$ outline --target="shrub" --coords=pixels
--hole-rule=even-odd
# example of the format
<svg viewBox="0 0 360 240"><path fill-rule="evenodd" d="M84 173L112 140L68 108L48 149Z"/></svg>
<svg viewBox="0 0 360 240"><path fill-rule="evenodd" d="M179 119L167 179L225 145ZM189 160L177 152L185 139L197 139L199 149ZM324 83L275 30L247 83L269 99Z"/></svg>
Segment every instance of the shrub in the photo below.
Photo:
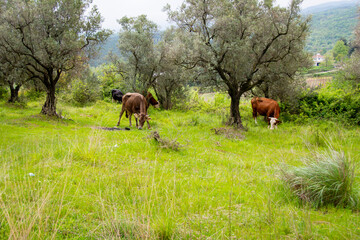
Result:
<svg viewBox="0 0 360 240"><path fill-rule="evenodd" d="M227 93L218 93L220 92L214 93L200 94L198 88L194 88L189 91L188 96L188 100L186 103L186 108L198 111L208 112L212 112L218 114L224 114L224 112L228 113L228 109L230 105L230 100Z"/></svg>
<svg viewBox="0 0 360 240"><path fill-rule="evenodd" d="M355 167L351 161L343 152L339 152L330 148L326 151L322 152L315 152L312 157L305 159L305 166L301 167L297 167L287 170L282 169L282 178L296 196L304 202L307 202L317 208L327 205L350 207L358 207L358 197L354 192L353 188L354 174Z"/></svg>
<svg viewBox="0 0 360 240"><path fill-rule="evenodd" d="M27 91L26 91L25 95L27 100L29 100L34 101L39 99L40 98L45 96L45 91L39 91L35 89L31 89Z"/></svg>
<svg viewBox="0 0 360 240"><path fill-rule="evenodd" d="M360 124L360 89L350 86L345 82L334 82L323 88L312 91L308 91L304 93L299 102L299 110L298 114L311 118L327 119L332 120L339 121L343 123L350 124Z"/></svg>
<svg viewBox="0 0 360 240"><path fill-rule="evenodd" d="M72 100L78 105L84 105L89 102L93 102L94 100L93 95L90 89L87 85L88 84L84 83L81 81L76 80L72 85Z"/></svg>
<svg viewBox="0 0 360 240"><path fill-rule="evenodd" d="M84 79L74 79L67 89L60 95L62 100L73 104L77 106L84 106L90 103L94 103L95 101L100 99L101 92L100 89L100 84L97 78L94 74L87 74L89 75L85 75Z"/></svg>
<svg viewBox="0 0 360 240"><path fill-rule="evenodd" d="M8 90L4 87L0 86L0 100L2 100L8 98Z"/></svg>
<svg viewBox="0 0 360 240"><path fill-rule="evenodd" d="M108 64L103 66L99 67L95 70L96 75L100 82L101 88L101 97L102 99L107 101L111 101L112 97L111 94L111 90L116 89L120 89L123 93L132 92L134 91L131 88L129 83L124 80L123 76L119 73L117 71L115 66L111 64Z"/></svg>

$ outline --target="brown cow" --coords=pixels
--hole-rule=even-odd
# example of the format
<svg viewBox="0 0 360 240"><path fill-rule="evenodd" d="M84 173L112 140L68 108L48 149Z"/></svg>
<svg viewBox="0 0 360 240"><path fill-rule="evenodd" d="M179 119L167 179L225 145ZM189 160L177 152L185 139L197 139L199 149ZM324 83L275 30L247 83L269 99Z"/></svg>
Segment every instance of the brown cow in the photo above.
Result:
<svg viewBox="0 0 360 240"><path fill-rule="evenodd" d="M136 127L138 127L138 129L142 129L143 126L145 122L146 121L148 125L148 129L150 129L150 125L148 121L148 120L152 119L147 115L147 102L144 96L138 93L126 93L122 98L122 107L117 125L118 126L120 125L120 121L123 114L125 110L129 115L129 120L130 126L131 128L131 117L133 112L136 120ZM139 127L138 124L137 117L139 119L139 123Z"/></svg>
<svg viewBox="0 0 360 240"><path fill-rule="evenodd" d="M146 105L146 109L147 111L150 105L151 105L156 108L159 108L160 104L153 96L150 92L147 92L147 93L146 97L143 93L143 97L144 95L147 103ZM134 114L136 122L137 125L138 122L138 118L135 116L138 116ZM126 112L126 118L128 118L129 116L128 112ZM130 126L131 124L131 119L130 120L129 118ZM131 118L131 115L130 117Z"/></svg>
<svg viewBox="0 0 360 240"><path fill-rule="evenodd" d="M253 111L253 115L256 125L257 123L257 114L262 115L260 116L265 116L269 126L267 126L271 129L277 128L277 125L282 122L279 120L280 108L278 104L275 100L266 98L254 97L251 101L251 103Z"/></svg>

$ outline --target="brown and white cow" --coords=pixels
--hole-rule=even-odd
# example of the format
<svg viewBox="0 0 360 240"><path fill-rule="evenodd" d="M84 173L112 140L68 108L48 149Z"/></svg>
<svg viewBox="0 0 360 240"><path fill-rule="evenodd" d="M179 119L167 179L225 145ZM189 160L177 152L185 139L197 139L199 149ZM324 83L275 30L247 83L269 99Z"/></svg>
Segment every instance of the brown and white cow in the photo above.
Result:
<svg viewBox="0 0 360 240"><path fill-rule="evenodd" d="M266 118L267 123L268 121L268 128L272 129L277 128L277 125L282 122L279 120L280 110L279 104L275 101L276 100L266 98L258 97L254 97L251 101L251 103L253 111L253 115L256 125L257 123L257 115L259 112L259 115L267 117Z"/></svg>
<svg viewBox="0 0 360 240"><path fill-rule="evenodd" d="M134 114L136 121L136 126L138 129L142 129L145 122L146 121L148 125L148 129L150 129L150 125L148 121L148 120L152 119L147 115L147 102L144 96L138 93L126 93L122 98L122 108L119 116L119 120L117 124L117 126L119 126L122 115L125 110L128 115L129 113L129 118L130 128L131 126L131 118L132 114ZM139 119L139 125L138 127L138 123L137 119Z"/></svg>

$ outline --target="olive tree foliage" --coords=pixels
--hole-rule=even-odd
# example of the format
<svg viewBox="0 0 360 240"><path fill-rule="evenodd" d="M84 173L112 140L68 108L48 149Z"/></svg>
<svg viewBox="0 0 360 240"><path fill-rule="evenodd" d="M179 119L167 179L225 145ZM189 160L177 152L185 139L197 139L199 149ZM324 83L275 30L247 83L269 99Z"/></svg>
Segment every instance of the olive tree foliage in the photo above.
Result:
<svg viewBox="0 0 360 240"><path fill-rule="evenodd" d="M6 61L6 60L10 56L8 56L0 51L0 85L6 86L9 87L10 91L10 97L8 100L9 103L13 103L19 101L19 99L18 94L21 87L29 78L27 77L25 72L23 68L17 68L15 64L15 66Z"/></svg>
<svg viewBox="0 0 360 240"><path fill-rule="evenodd" d="M118 45L122 58L111 56L113 64L117 67L117 71L123 74L131 86L132 90L136 92L144 92L152 85L156 78L156 73L160 59L160 55L156 52L154 39L158 31L157 25L153 22L147 19L145 15L141 15L133 18L124 17L117 22L122 26L119 35L119 45Z"/></svg>
<svg viewBox="0 0 360 240"><path fill-rule="evenodd" d="M184 86L188 79L192 78L192 72L186 71L185 72L183 68L180 63L184 57L184 48L186 47L181 41L181 39L178 35L182 33L173 27L166 30L162 35L161 41L157 45L157 50L161 56L159 61L157 77L155 81L153 81L153 87L161 106L165 109L171 109L173 105L173 101L175 98L179 98L183 97L184 90Z"/></svg>
<svg viewBox="0 0 360 240"><path fill-rule="evenodd" d="M166 109L172 108L172 98L181 90L187 74L182 71L182 67L178 64L178 59L182 58L183 50L179 36L176 29L172 28L168 29L160 36L157 25L151 21L147 19L145 15L141 15L133 18L124 17L118 21L122 27L119 37L119 49L123 58L112 55L110 57L114 66L116 66L117 72L122 74L129 84L134 92L146 93L149 88L153 88L161 106Z"/></svg>
<svg viewBox="0 0 360 240"><path fill-rule="evenodd" d="M273 7L273 1L259 2L255 0L186 0L178 11L173 11L167 6L168 15L179 27L189 34L184 34L184 40L190 43L187 47L188 59L182 63L190 67L195 65L203 67L209 72L216 73L219 77L222 86L226 89L231 99L229 124L243 129L239 108L240 98L243 94L260 85L268 79L269 73L279 74L275 69L284 64L298 64L299 59L304 59L303 49L308 31L310 19L305 19L300 16L299 4L302 0L293 0L288 8ZM294 70L288 71L285 67L281 69L291 76ZM274 76L274 80L279 79Z"/></svg>
<svg viewBox="0 0 360 240"><path fill-rule="evenodd" d="M7 86L10 91L10 97L8 100L9 103L13 103L19 101L19 96L18 96L20 89L25 83L30 81L31 77L27 75L22 61L23 57L13 54L8 54L7 52L0 48L0 85Z"/></svg>
<svg viewBox="0 0 360 240"><path fill-rule="evenodd" d="M27 75L42 82L45 87L47 94L46 100L40 113L51 116L58 116L56 112L56 98L55 96L57 83L63 73L74 69L84 63L90 55L94 54L96 50L96 44L105 40L111 32L101 29L102 18L95 5L88 14L87 11L92 0L30 0L26 1L20 0L1 0L0 31L1 31L0 42L0 47L1 51L10 56L20 56Z"/></svg>
<svg viewBox="0 0 360 240"><path fill-rule="evenodd" d="M299 67L311 67L312 63L311 59L309 55L304 54L298 57L296 62L288 61L290 62L279 62L273 65L272 69L268 69L268 74L263 78L264 80L261 84L257 86L251 91L254 95L259 96L263 96L267 98L271 98L277 100L288 103L288 105L295 105L297 100L296 98L306 85L305 77L304 79L299 72L298 74Z"/></svg>

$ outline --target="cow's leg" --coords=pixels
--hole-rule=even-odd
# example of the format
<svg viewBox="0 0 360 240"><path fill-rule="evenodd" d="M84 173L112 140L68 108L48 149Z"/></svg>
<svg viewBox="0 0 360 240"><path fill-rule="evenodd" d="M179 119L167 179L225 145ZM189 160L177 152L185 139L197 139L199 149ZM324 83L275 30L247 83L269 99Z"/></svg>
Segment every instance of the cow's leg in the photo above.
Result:
<svg viewBox="0 0 360 240"><path fill-rule="evenodd" d="M256 125L257 123L257 109L253 107L253 116L255 123Z"/></svg>
<svg viewBox="0 0 360 240"><path fill-rule="evenodd" d="M137 116L136 118L134 114L134 116L136 121L136 126L138 129L138 119Z"/></svg>
<svg viewBox="0 0 360 240"><path fill-rule="evenodd" d="M124 113L124 109L123 107L120 113L119 118L117 125L118 127L120 125L120 121L123 113Z"/></svg>
<svg viewBox="0 0 360 240"><path fill-rule="evenodd" d="M264 119L268 124L269 129L270 127L270 120L271 120L270 116L271 116L270 112L267 112L266 117L265 115Z"/></svg>
<svg viewBox="0 0 360 240"><path fill-rule="evenodd" d="M147 121L148 129L151 129L150 125L148 120L145 121Z"/></svg>
<svg viewBox="0 0 360 240"><path fill-rule="evenodd" d="M128 113L129 123L129 127L133 126L132 125L131 121L132 113Z"/></svg>
<svg viewBox="0 0 360 240"><path fill-rule="evenodd" d="M136 116L136 114L134 114L134 116L136 123L136 128L138 128L138 120ZM131 112L129 115L129 121L130 121L132 114Z"/></svg>

